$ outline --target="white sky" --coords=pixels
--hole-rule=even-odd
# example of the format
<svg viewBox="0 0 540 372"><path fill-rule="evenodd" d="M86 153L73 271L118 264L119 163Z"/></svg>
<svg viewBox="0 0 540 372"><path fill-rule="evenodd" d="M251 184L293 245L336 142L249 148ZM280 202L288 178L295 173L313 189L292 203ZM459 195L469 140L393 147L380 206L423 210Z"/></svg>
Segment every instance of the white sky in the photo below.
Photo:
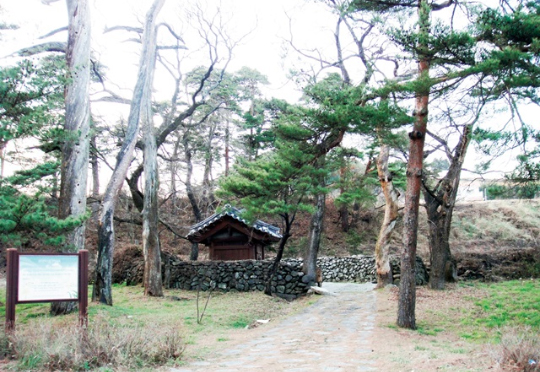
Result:
<svg viewBox="0 0 540 372"><path fill-rule="evenodd" d="M271 84L264 88L266 95L294 100L300 96L297 88L285 76L290 65L283 58L283 41L289 38L289 15L298 44L315 40L320 41L329 33L320 33L328 19L328 13L323 5L303 0L211 0L203 1L191 0L185 1L167 0L159 15L158 22L167 22L185 40L190 56L186 59L184 73L198 65L207 64L205 50L197 52L201 47L200 40L186 21L185 12L195 4L202 4L208 15L213 15L218 6L227 32L234 39L243 39L235 49L228 70L234 71L244 66L256 69L268 77ZM91 8L93 54L107 69L108 88L127 98L131 98L131 91L134 85L138 67L140 45L125 40L135 35L124 32L103 33L104 28L119 25L140 27L153 0L90 0ZM67 35L65 31L44 39L38 39L51 31L67 25L67 13L65 0L53 2L47 5L38 0L3 0L1 5L0 20L17 25L20 29L3 32L0 41L0 65L13 64L14 58L8 57L19 49L48 41L66 41ZM101 103L92 105L93 114L106 120L112 124L128 116L129 106ZM158 65L154 83L154 97L159 100L170 99L173 87L169 75ZM166 29L162 28L159 35L167 35ZM18 151L26 151L21 146Z"/></svg>
<svg viewBox="0 0 540 372"><path fill-rule="evenodd" d="M234 71L243 66L254 68L268 76L271 84L266 90L266 95L295 100L298 95L296 88L286 77L287 70L295 61L295 54L290 52L286 59L282 58L284 40L289 38L289 19L286 14L290 15L295 43L302 46L315 45L330 46L332 42L332 33L335 26L334 19L323 5L313 1L303 0L228 0L186 1L168 0L160 15L160 21L166 20L183 37L190 52L198 49L196 38L181 15L185 8L196 3L205 3L209 9L219 5L223 19L228 19L227 30L235 39L248 34L241 45L236 48L229 70ZM112 84L108 88L114 88L124 96L130 99L137 71L139 45L124 41L131 36L123 32L103 34L103 29L107 26L122 25L139 26L153 0L91 0L92 33L94 54L108 69L107 75ZM45 41L66 41L66 32L61 33L41 41L38 37L67 24L66 6L63 0L46 5L37 0L2 0L0 19L20 26L19 30L4 32L0 43L0 64L10 63L10 59L1 59L21 48ZM155 96L162 100L170 97L172 88L166 75L158 72L154 84ZM127 116L127 107L105 105L101 107L94 105L95 114L111 117ZM509 156L500 160L497 169L508 169L514 157ZM525 118L532 120L539 115L538 110L524 111ZM476 154L469 154L467 167L472 169ZM193 54L193 67L201 63Z"/></svg>
<svg viewBox="0 0 540 372"><path fill-rule="evenodd" d="M283 95L274 91L281 89L286 83L282 52L283 41L289 34L287 13L291 15L294 30L298 31L299 44L307 34L311 40L325 22L324 17L329 16L322 5L302 0L225 0L219 1L207 0L209 10L219 5L224 19L230 19L225 27L235 39L247 34L242 44L236 48L230 70L234 71L243 66L254 68L268 76L272 85L268 93L274 95ZM132 87L138 64L137 44L123 42L132 35L122 32L103 34L103 29L107 26L121 25L140 26L147 10L152 2L151 0L90 0L92 7L92 40L94 52L102 63L109 68L108 77L128 89ZM1 41L2 49L1 57L8 55L24 46L29 46L45 41L66 41L66 32L60 33L43 41L36 38L62 26L67 25L66 6L62 0L46 5L37 0L3 0L1 18L20 26L20 30L5 32ZM181 16L182 11L198 1L181 1L168 0L160 14L160 21L166 21L179 33L183 36L189 49L193 49L193 40L189 36L193 31L188 28ZM154 88L159 91L159 85Z"/></svg>

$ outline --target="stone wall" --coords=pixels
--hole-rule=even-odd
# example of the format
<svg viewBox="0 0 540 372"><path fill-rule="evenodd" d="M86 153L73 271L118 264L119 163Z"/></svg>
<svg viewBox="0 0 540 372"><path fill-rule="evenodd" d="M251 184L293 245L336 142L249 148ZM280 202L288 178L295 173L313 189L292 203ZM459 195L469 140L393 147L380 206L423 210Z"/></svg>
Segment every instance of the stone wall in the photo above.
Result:
<svg viewBox="0 0 540 372"><path fill-rule="evenodd" d="M265 290L265 281L273 261L241 260L243 261L203 261L199 262L173 261L165 270L165 284L171 288L194 290L200 289L205 291L211 288L227 291L232 290L244 291ZM303 273L299 264L282 262L272 282L272 292L282 295L290 295L297 296L307 291L307 284L302 282Z"/></svg>
<svg viewBox="0 0 540 372"><path fill-rule="evenodd" d="M225 291L234 290L242 291L265 290L265 279L272 264L271 260L259 261L254 260L234 261L217 261L189 262L177 260L170 260L164 267L164 277L165 285L169 287L190 290L200 289L204 291L211 288ZM323 282L355 281L360 282L376 282L375 267L375 261L373 257L360 255L349 257L323 257L318 259L318 265L321 269L323 276ZM272 292L285 297L290 296L295 297L306 292L309 286L303 281L302 259L286 259L281 262L277 273L272 283ZM418 258L417 265L417 285L427 283L427 274L422 261ZM391 259L395 279L399 279L399 261L396 257Z"/></svg>
<svg viewBox="0 0 540 372"><path fill-rule="evenodd" d="M323 281L330 282L351 281L360 282L369 282L376 281L375 266L375 259L370 256L357 255L359 256L341 257L322 257L317 259L317 265L321 270L323 278ZM284 262L302 267L302 259L285 259Z"/></svg>

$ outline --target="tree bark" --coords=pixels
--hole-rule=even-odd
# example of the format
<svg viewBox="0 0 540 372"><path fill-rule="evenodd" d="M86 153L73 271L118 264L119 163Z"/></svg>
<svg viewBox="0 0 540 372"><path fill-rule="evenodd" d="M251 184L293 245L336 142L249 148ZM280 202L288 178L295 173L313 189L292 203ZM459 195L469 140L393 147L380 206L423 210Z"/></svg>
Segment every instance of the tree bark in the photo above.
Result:
<svg viewBox="0 0 540 372"><path fill-rule="evenodd" d="M339 214L341 222L341 230L346 233L348 232L350 227L349 218L349 209L347 205L346 204L342 204L339 209ZM346 176L346 166L344 165L340 167L340 176L342 181L342 183ZM342 185L340 188L340 193L344 195L345 189L346 188ZM343 158L343 161L345 161L345 158Z"/></svg>
<svg viewBox="0 0 540 372"><path fill-rule="evenodd" d="M346 205L341 205L339 209L339 216L341 223L341 228L342 232L346 233L349 232L350 227L349 214L348 206Z"/></svg>
<svg viewBox="0 0 540 372"><path fill-rule="evenodd" d="M159 179L158 170L156 137L154 131L151 102L151 89L147 89L143 97L141 117L143 134L144 150L144 173L145 177L144 206L142 214L143 223L142 236L144 259L145 262L143 279L145 295L159 297L163 296L163 290L161 268L161 255L158 224L159 224L158 203ZM153 74L155 63L156 53L154 48L153 55L149 56L148 64L149 76L149 87L152 88ZM157 35L157 30L154 30L152 43L155 48Z"/></svg>
<svg viewBox="0 0 540 372"><path fill-rule="evenodd" d="M132 160L138 132L144 92L151 91L151 73L150 69L153 65L152 61L155 56L155 20L165 0L155 0L151 7L146 15L144 31L142 42L143 46L139 64L139 72L133 95L124 142L118 155L115 169L108 184L103 200L98 229L98 258L96 268L96 275L92 299L108 305L112 305L112 260L114 248L114 229L113 220L118 194L121 188Z"/></svg>
<svg viewBox="0 0 540 372"><path fill-rule="evenodd" d="M198 243L194 242L192 242L192 244L190 254L190 260L192 261L196 261L198 260L199 248Z"/></svg>
<svg viewBox="0 0 540 372"><path fill-rule="evenodd" d="M70 76L70 80L65 89L65 104L66 108L64 129L66 134L65 142L62 149L61 184L58 216L62 219L70 217L83 217L86 213L86 191L89 155L89 139L90 121L89 98L90 68L90 20L89 5L87 0L67 0L68 20L68 41L66 53L67 70ZM85 224L83 222L71 232L67 234L65 244L61 249L65 252L75 252L85 248ZM72 311L76 306L74 302L62 302L51 304L51 313L55 315L64 314Z"/></svg>
<svg viewBox="0 0 540 372"><path fill-rule="evenodd" d="M184 153L187 168L185 185L186 189L186 193L191 206L196 223L202 221L202 214L194 192L193 187L191 182L193 171L192 154L191 149L189 146L189 139L188 132L186 132L183 137ZM190 260L197 261L198 257L198 243L192 242L192 245L190 253Z"/></svg>
<svg viewBox="0 0 540 372"><path fill-rule="evenodd" d="M304 280L311 286L315 285L317 277L317 258L321 240L322 234L324 228L323 224L325 211L326 197L326 193L319 193L317 196L316 210L312 217L310 225L308 248L307 249L306 256L303 262L303 271L306 275Z"/></svg>
<svg viewBox="0 0 540 372"><path fill-rule="evenodd" d="M145 182L144 207L142 215L143 221L143 230L142 235L145 264L144 269L144 281L145 295L152 296L163 296L161 269L161 255L158 224L159 223L158 210L158 190L159 186L157 167L157 149L155 145L155 136L145 136Z"/></svg>
<svg viewBox="0 0 540 372"><path fill-rule="evenodd" d="M225 140L224 138L225 144L224 154L225 166L225 176L226 178L229 174L230 170L230 123L228 119L227 119L226 123L225 134Z"/></svg>
<svg viewBox="0 0 540 372"><path fill-rule="evenodd" d="M276 273L283 255L286 244L291 235L290 232L292 223L290 219L289 219L287 215L284 219L285 223L285 230L279 243L277 254L269 271L267 279L264 294L272 296L272 281Z"/></svg>
<svg viewBox="0 0 540 372"><path fill-rule="evenodd" d="M138 211L142 213L144 206L144 197L143 193L139 189L139 180L144 170L143 164L140 164L133 172L130 177L127 181L132 197L133 203Z"/></svg>
<svg viewBox="0 0 540 372"><path fill-rule="evenodd" d="M7 143L6 141L0 141L0 179L2 179L4 178L5 168L5 157L6 153Z"/></svg>
<svg viewBox="0 0 540 372"><path fill-rule="evenodd" d="M405 328L416 329L415 309L416 293L415 268L417 241L419 203L423 168L423 161L424 145L427 126L428 106L430 87L423 87L416 92L415 119L412 132L408 134L410 138L409 156L406 173L407 179L404 214L403 247L401 257L401 267L400 286L398 306L397 326ZM427 40L430 26L430 15L429 6L425 0L420 0L418 4L419 24L421 40ZM418 77L422 79L429 76L429 61L426 56L427 46L420 43L419 48Z"/></svg>
<svg viewBox="0 0 540 372"><path fill-rule="evenodd" d="M426 208L428 217L429 231L430 263L431 263L430 280L430 288L440 290L445 289L445 283L457 280L457 271L455 263L452 257L449 241L453 211L455 206L460 179L460 175L471 138L472 125L466 125L464 130L456 147L453 152L449 168L445 176L438 184L434 191L430 190L424 182L424 196L426 203Z"/></svg>
<svg viewBox="0 0 540 372"><path fill-rule="evenodd" d="M97 153L96 135L94 133L91 138L91 144L90 159L92 174L92 195L93 199L92 208L92 220L97 223L99 219L99 204L98 202L100 193L99 172L99 165Z"/></svg>
<svg viewBox="0 0 540 372"><path fill-rule="evenodd" d="M393 233L398 216L398 204L399 192L394 188L391 173L388 168L389 155L390 149L388 145L382 145L380 151L377 163L377 170L379 179L385 200L385 210L384 217L378 237L375 249L376 268L377 276L377 288L382 288L393 282L392 273L389 258L389 251L390 239Z"/></svg>
<svg viewBox="0 0 540 372"><path fill-rule="evenodd" d="M66 116L64 128L66 133L66 139L62 149L61 181L59 207L59 218L66 218L70 216L80 217L86 213L86 191L89 155L89 138L90 122L89 99L90 67L90 20L89 5L87 0L67 0L69 21L68 36L68 47L66 53L66 59L71 82L66 86L65 93ZM85 225L83 223L67 236L64 251L75 252L84 248Z"/></svg>
<svg viewBox="0 0 540 372"><path fill-rule="evenodd" d="M178 155L181 142L180 136L175 142L172 161L170 162L171 178L171 190L172 198L171 196L172 212L173 215L177 215L178 203L178 191L177 187L176 178L178 171Z"/></svg>
<svg viewBox="0 0 540 372"><path fill-rule="evenodd" d="M201 204L205 214L205 217L209 215L215 200L211 178L211 174L213 163L214 157L212 151L212 141L213 141L216 128L216 122L210 122L209 132L207 138L205 158L205 164L203 176L202 187L203 187Z"/></svg>

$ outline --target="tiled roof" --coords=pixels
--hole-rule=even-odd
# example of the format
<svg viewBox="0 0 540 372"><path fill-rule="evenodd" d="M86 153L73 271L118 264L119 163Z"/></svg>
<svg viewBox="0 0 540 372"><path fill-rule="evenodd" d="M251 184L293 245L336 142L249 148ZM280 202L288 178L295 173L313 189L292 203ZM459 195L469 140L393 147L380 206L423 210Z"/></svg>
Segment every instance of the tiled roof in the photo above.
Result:
<svg viewBox="0 0 540 372"><path fill-rule="evenodd" d="M225 216L229 216L236 220L261 232L268 234L274 238L281 239L280 229L277 227L264 222L257 219L252 226L246 220L241 217L241 210L237 208L227 205L221 213L217 213L194 225L192 227L187 236L188 240L192 236L199 232L220 219Z"/></svg>

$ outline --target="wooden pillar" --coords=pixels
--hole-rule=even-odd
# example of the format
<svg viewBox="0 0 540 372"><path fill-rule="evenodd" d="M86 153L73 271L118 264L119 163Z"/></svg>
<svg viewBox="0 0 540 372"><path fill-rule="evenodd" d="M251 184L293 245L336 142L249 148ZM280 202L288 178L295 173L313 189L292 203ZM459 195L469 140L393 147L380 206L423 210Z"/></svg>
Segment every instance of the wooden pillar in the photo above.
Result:
<svg viewBox="0 0 540 372"><path fill-rule="evenodd" d="M6 251L7 261L6 292L6 312L5 329L6 335L15 332L15 309L17 301L18 260L18 250L11 248Z"/></svg>
<svg viewBox="0 0 540 372"><path fill-rule="evenodd" d="M89 263L88 254L88 250L79 250L79 291L79 324L81 328L86 328L88 321L88 314L87 310L88 306L88 261Z"/></svg>

